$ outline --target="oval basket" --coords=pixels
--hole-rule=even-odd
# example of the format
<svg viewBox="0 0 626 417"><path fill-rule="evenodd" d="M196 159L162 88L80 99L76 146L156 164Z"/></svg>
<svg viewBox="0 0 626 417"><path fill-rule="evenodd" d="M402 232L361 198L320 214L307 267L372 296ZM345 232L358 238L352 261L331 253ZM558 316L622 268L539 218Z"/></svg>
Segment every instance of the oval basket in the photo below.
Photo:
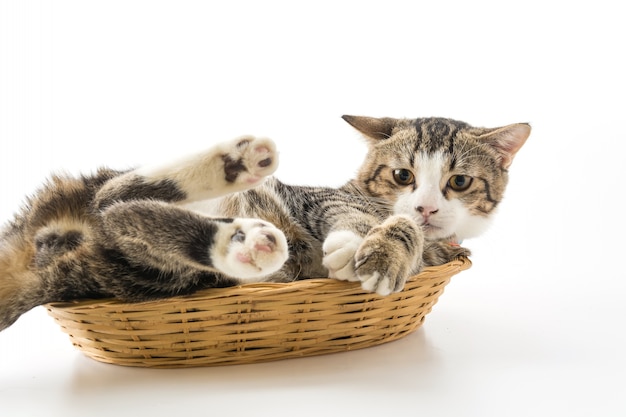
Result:
<svg viewBox="0 0 626 417"><path fill-rule="evenodd" d="M166 368L241 364L324 354L359 349L392 341L405 336L418 328L435 303L452 276L470 267L472 263L466 258L461 258L444 265L430 268L409 279L403 291L384 297L361 291L359 284L328 279L312 279L286 283L257 283L227 288L203 290L190 296L140 303L125 303L114 300L92 300L68 303L51 303L45 306L49 313L68 335L75 346L93 359L103 362L129 366Z"/></svg>

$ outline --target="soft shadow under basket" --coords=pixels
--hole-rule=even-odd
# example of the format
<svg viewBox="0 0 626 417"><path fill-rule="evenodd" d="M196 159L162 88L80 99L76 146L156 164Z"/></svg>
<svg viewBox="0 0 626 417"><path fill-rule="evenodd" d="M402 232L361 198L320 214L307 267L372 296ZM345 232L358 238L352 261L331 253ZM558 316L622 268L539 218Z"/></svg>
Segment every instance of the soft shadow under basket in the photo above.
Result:
<svg viewBox="0 0 626 417"><path fill-rule="evenodd" d="M49 313L68 335L75 346L93 359L103 362L129 366L166 368L242 364L316 355L359 349L396 340L414 331L421 325L452 276L472 266L468 258L460 258L444 265L430 268L409 279L403 291L384 297L361 291L359 284L328 279L310 279L285 284L259 283L227 288L203 290L193 295L143 303L125 303L113 300L93 300L68 303L51 303L46 306Z"/></svg>

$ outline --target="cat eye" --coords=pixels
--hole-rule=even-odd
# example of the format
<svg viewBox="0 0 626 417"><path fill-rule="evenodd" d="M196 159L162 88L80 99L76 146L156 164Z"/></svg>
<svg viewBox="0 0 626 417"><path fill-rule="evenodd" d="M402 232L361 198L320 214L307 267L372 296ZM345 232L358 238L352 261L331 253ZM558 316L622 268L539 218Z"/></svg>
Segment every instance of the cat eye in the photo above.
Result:
<svg viewBox="0 0 626 417"><path fill-rule="evenodd" d="M468 189L472 183L473 178L469 176L463 175L453 175L448 182L448 186L455 191L464 191Z"/></svg>
<svg viewBox="0 0 626 417"><path fill-rule="evenodd" d="M409 185L413 184L414 180L414 175L410 170L406 169L395 169L393 172L393 177L396 182L400 185L406 186Z"/></svg>

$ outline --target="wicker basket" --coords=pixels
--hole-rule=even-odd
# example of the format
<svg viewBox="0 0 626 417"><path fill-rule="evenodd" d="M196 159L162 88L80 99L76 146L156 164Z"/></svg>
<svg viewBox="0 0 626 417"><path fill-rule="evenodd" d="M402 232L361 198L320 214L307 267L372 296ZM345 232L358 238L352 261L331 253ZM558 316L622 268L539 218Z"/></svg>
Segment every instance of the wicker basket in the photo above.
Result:
<svg viewBox="0 0 626 417"><path fill-rule="evenodd" d="M229 288L204 290L193 295L143 303L124 303L113 300L93 300L70 303L51 303L46 306L49 313L69 336L73 344L87 355L98 361L129 366L165 368L241 364L315 355L358 349L393 341L407 335L419 327L453 275L471 266L469 259L462 258L441 266L428 268L408 281L404 291L384 297L362 291L358 284L327 279L311 279L286 284L266 283L250 284Z"/></svg>

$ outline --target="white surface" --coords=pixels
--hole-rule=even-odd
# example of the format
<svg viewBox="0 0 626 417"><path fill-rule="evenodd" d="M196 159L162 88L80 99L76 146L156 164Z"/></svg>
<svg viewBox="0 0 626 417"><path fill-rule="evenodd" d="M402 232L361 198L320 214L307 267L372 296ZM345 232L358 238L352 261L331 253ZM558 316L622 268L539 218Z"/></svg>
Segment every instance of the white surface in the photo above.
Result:
<svg viewBox="0 0 626 417"><path fill-rule="evenodd" d="M295 183L337 185L348 179L362 159L364 146L340 114L410 117L440 115L488 126L527 121L534 125L531 137L512 166L509 192L496 222L485 236L465 243L474 250L473 269L456 276L420 330L400 341L362 351L249 366L179 370L132 369L96 363L75 350L41 307L33 310L0 335L0 416L269 415L586 416L625 416L626 341L624 332L626 277L622 263L623 215L624 111L624 41L626 34L617 2L446 2L228 2L66 2L4 1L0 7L0 219L8 219L22 201L52 170L88 171L103 163L120 169L200 149L207 143L249 133L274 137L281 150L280 179Z"/></svg>

